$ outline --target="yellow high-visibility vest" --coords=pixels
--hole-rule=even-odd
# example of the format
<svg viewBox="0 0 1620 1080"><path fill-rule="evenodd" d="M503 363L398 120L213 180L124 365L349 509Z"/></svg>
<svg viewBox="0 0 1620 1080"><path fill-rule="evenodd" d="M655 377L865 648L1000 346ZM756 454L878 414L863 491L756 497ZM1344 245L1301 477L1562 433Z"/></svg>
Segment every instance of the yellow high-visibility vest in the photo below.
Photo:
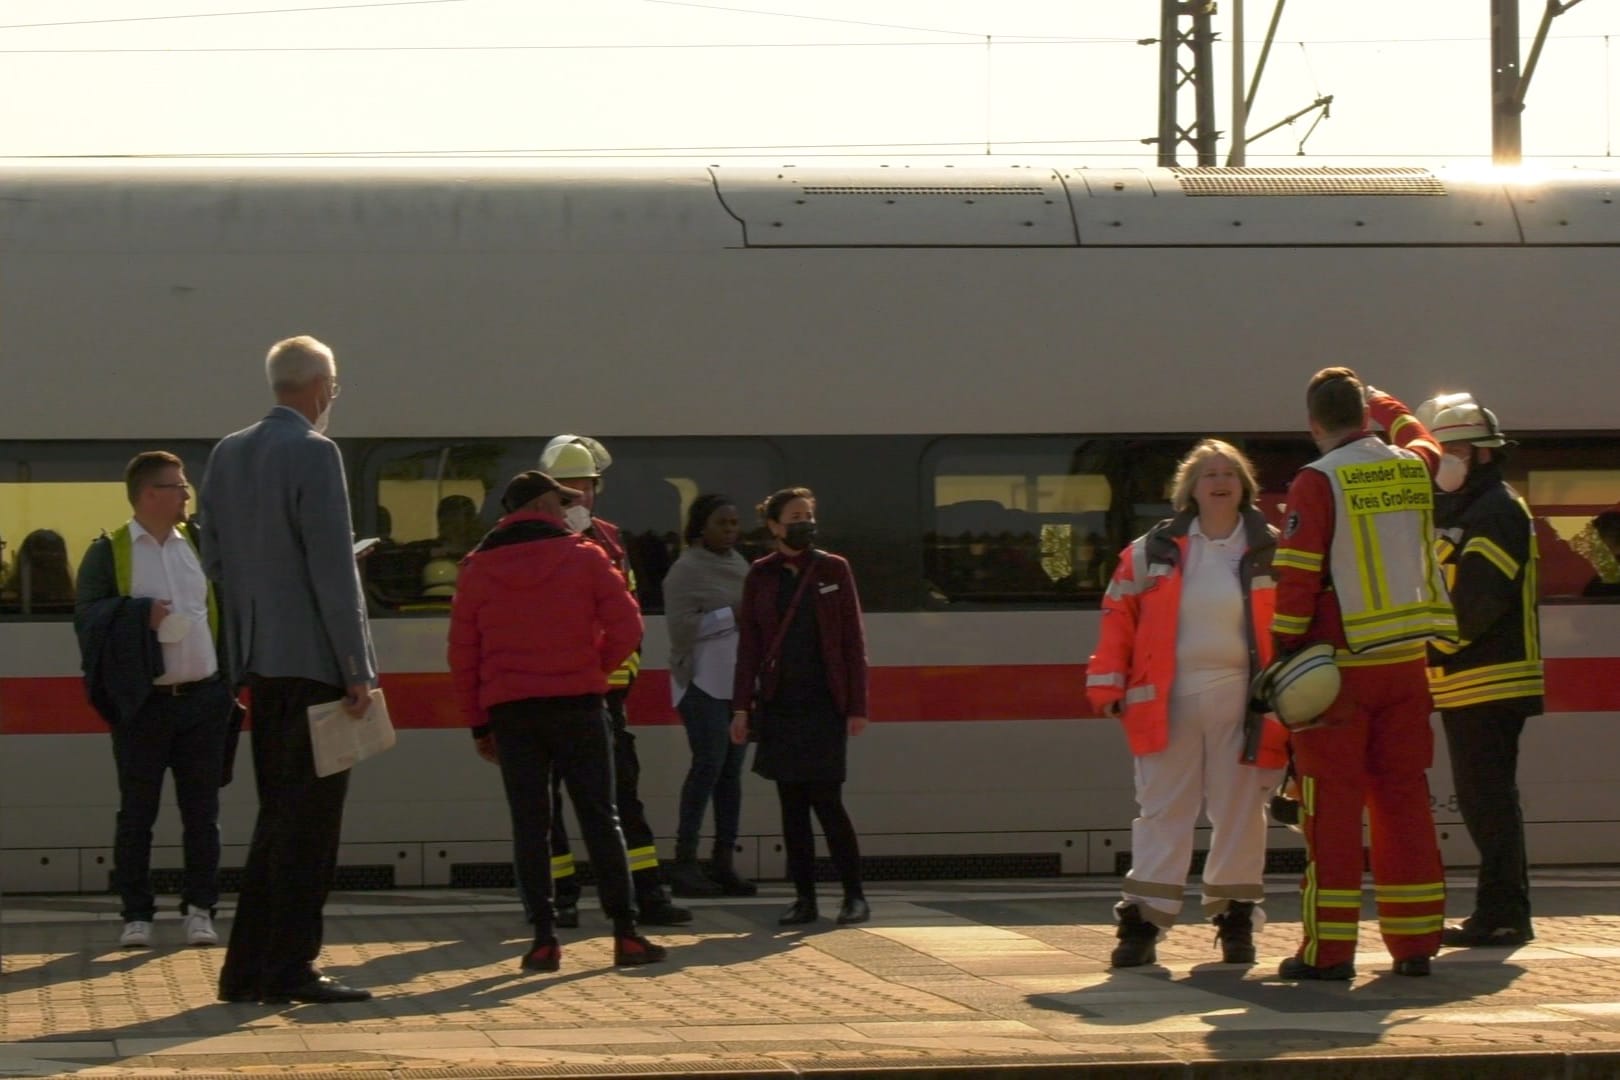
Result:
<svg viewBox="0 0 1620 1080"><path fill-rule="evenodd" d="M1432 544L1434 491L1428 470L1420 456L1370 435L1328 453L1309 466L1323 473L1331 484L1335 502L1334 533L1328 561L1349 651L1360 654L1433 639L1457 640L1457 625Z"/></svg>

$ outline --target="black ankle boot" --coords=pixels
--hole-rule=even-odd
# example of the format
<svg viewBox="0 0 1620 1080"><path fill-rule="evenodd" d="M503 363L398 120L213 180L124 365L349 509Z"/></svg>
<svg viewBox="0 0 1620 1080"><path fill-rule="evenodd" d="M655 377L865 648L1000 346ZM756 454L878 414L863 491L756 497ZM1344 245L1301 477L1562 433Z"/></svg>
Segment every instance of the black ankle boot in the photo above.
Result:
<svg viewBox="0 0 1620 1080"><path fill-rule="evenodd" d="M637 899L640 923L644 925L661 926L675 926L690 923L694 917L691 911L673 904L662 885L645 889L639 892Z"/></svg>
<svg viewBox="0 0 1620 1080"><path fill-rule="evenodd" d="M668 867L668 877L673 895L682 898L714 898L722 895L722 887L705 874L695 858L678 859Z"/></svg>
<svg viewBox="0 0 1620 1080"><path fill-rule="evenodd" d="M793 904L778 920L778 924L784 926L803 925L815 922L819 917L818 903L814 895L800 895Z"/></svg>
<svg viewBox="0 0 1620 1080"><path fill-rule="evenodd" d="M1212 920L1217 929L1216 941L1221 946L1223 963L1252 964L1256 959L1256 952L1253 942L1253 911L1256 905L1252 902L1232 901L1224 913L1215 915Z"/></svg>
<svg viewBox="0 0 1620 1080"><path fill-rule="evenodd" d="M758 890L756 885L737 874L735 869L733 845L716 843L712 855L709 876L724 896L748 897L755 896Z"/></svg>
<svg viewBox="0 0 1620 1080"><path fill-rule="evenodd" d="M1124 904L1115 909L1119 921L1116 934L1119 942L1111 954L1111 966L1117 968L1140 966L1156 962L1156 944L1159 934L1158 926L1144 920L1137 904Z"/></svg>

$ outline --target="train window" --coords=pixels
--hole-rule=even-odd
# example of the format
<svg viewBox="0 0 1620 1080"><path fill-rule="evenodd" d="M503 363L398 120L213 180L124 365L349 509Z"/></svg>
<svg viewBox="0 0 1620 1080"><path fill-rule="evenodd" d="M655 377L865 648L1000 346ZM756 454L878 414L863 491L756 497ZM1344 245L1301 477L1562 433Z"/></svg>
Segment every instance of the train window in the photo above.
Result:
<svg viewBox="0 0 1620 1080"><path fill-rule="evenodd" d="M935 599L1008 603L1040 603L1098 598L1107 585L1120 549L1153 522L1169 514L1166 491L1177 460L1190 443L1185 440L1097 439L1074 437L995 438L955 437L937 441L925 455L924 476L931 489L931 520L925 535L925 573Z"/></svg>
<svg viewBox="0 0 1620 1080"><path fill-rule="evenodd" d="M367 452L361 470L366 497L357 513L357 530L383 541L363 562L363 576L370 599L381 609L405 612L446 612L454 593L458 563L500 516L499 499L507 481L518 472L535 467L547 438L472 440L450 443L405 442L380 444ZM619 526L636 578L638 598L646 612L662 609L662 579L679 550L685 512L700 492L734 492L743 503L781 483L781 457L767 441L752 439L604 439L614 458L598 493L596 512Z"/></svg>
<svg viewBox="0 0 1620 1080"><path fill-rule="evenodd" d="M0 618L48 618L72 615L75 596L75 574L92 539L130 519L131 510L122 478L127 461L140 451L159 447L126 443L0 443ZM191 477L200 477L207 450L203 445L179 446L161 446L181 456Z"/></svg>
<svg viewBox="0 0 1620 1080"><path fill-rule="evenodd" d="M1529 504L1535 517L1540 591L1542 598L1620 599L1620 444L1611 439L1525 439L1523 445L1510 451L1504 474Z"/></svg>

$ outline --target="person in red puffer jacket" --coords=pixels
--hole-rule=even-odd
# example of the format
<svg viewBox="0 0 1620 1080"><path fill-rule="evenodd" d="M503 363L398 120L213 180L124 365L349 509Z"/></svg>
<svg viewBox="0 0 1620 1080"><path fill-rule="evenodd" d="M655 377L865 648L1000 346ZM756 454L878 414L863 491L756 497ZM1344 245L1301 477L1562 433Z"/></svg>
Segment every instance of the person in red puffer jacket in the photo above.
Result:
<svg viewBox="0 0 1620 1080"><path fill-rule="evenodd" d="M533 469L513 478L501 499L506 515L462 562L451 612L449 660L454 685L482 757L499 764L512 818L518 882L535 929L535 941L520 963L525 971L557 971L560 964L550 878L550 777L554 768L568 786L597 877L604 911L614 922L615 964L629 966L656 962L666 951L639 934L628 860L613 793L612 739L604 704L609 676L637 646L643 630L639 611L620 574L600 548L566 527L564 513L581 495Z"/></svg>

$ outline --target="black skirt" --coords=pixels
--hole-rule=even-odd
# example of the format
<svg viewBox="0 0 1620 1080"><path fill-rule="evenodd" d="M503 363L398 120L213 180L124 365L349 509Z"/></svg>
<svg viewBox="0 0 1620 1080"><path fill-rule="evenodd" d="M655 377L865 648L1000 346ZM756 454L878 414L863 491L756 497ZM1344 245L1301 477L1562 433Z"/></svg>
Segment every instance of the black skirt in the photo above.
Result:
<svg viewBox="0 0 1620 1080"><path fill-rule="evenodd" d="M847 720L838 712L829 695L823 703L807 706L792 702L772 703L761 710L758 739L752 770L767 780L794 783L842 783L846 778L848 731Z"/></svg>

